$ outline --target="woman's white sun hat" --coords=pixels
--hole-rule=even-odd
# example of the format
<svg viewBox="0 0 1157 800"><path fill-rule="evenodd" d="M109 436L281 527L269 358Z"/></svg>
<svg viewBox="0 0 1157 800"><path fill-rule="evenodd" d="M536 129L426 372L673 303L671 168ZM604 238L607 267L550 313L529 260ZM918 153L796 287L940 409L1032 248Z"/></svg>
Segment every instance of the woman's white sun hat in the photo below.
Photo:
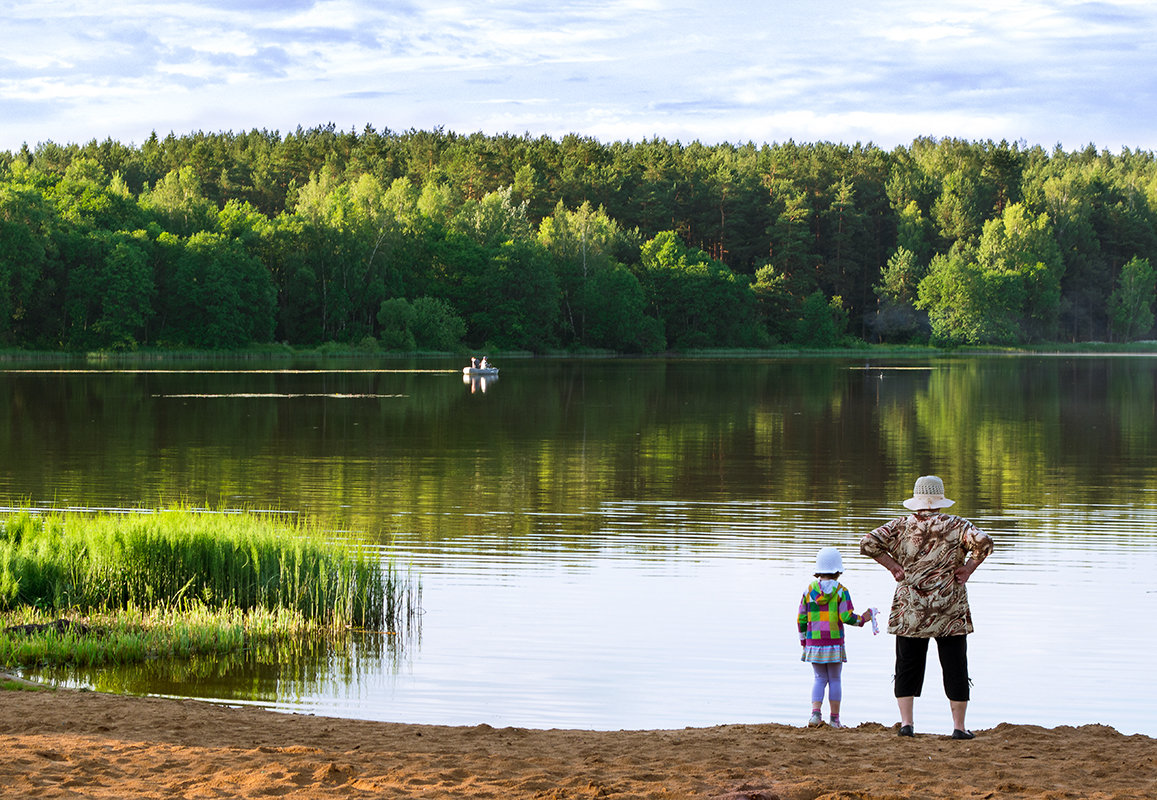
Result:
<svg viewBox="0 0 1157 800"><path fill-rule="evenodd" d="M921 476L916 480L913 491L913 497L903 501L903 505L910 510L928 510L944 508L953 505L955 501L945 498L943 481L939 477L933 476Z"/></svg>
<svg viewBox="0 0 1157 800"><path fill-rule="evenodd" d="M842 558L837 548L833 547L827 547L822 549L817 553L815 574L834 574L843 572Z"/></svg>

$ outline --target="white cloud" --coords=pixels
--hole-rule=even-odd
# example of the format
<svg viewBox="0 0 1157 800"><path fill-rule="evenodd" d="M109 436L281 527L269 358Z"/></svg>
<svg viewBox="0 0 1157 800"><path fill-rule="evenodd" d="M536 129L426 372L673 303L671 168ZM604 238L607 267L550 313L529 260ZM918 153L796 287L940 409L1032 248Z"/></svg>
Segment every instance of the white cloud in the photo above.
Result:
<svg viewBox="0 0 1157 800"><path fill-rule="evenodd" d="M466 131L593 135L604 140L649 138L720 140L873 141L887 148L921 135L1022 139L1045 145L1157 148L1157 136L1136 112L1154 100L1156 10L1137 0L1066 2L987 0L931 4L906 0L861 4L821 0L805 4L646 0L565 0L545 6L520 0L431 0L381 3L368 0L281 0L111 4L82 1L11 5L0 33L0 150L25 143L113 138L140 143L152 131L286 129L333 122L342 128L445 128Z"/></svg>

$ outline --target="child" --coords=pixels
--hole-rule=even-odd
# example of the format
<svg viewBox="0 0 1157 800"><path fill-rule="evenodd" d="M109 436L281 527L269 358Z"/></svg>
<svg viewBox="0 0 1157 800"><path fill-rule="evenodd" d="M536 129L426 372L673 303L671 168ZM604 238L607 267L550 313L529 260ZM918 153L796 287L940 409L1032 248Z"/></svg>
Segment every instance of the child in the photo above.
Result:
<svg viewBox="0 0 1157 800"><path fill-rule="evenodd" d="M839 716L842 693L841 677L842 665L846 660L843 629L844 624L862 626L874 617L874 609L870 609L862 615L855 614L848 590L837 581L843 570L841 555L835 547L820 549L816 558L816 580L811 583L801 598L798 615L798 628L803 652L801 660L812 664L815 676L812 692L812 710L808 725L814 727L823 724L821 709L826 687L830 709L830 725L834 728L842 727Z"/></svg>

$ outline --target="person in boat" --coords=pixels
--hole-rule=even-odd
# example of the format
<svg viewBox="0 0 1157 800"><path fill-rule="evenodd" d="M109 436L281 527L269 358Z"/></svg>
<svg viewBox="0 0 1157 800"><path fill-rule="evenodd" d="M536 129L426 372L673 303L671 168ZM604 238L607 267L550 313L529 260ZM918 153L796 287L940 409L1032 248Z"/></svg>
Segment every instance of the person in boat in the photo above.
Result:
<svg viewBox="0 0 1157 800"><path fill-rule="evenodd" d="M480 363L480 369L490 369L491 367L486 356L483 356Z"/></svg>
<svg viewBox="0 0 1157 800"><path fill-rule="evenodd" d="M471 368L477 369L479 366L479 361L478 357L471 357Z"/></svg>

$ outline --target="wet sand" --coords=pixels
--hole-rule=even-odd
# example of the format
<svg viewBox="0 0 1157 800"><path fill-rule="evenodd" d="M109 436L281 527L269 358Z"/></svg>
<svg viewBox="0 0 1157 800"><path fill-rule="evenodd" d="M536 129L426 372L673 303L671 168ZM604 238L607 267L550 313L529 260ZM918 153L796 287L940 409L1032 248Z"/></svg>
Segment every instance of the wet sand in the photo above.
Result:
<svg viewBox="0 0 1157 800"><path fill-rule="evenodd" d="M0 798L716 798L764 800L895 800L901 798L1157 798L1157 738L1123 735L1105 726L1047 728L1005 724L979 732L973 741L954 741L938 732L901 740L893 727L870 723L847 729L793 727L775 724L733 725L694 729L614 732L416 725L345 720L185 701L68 691L0 691Z"/></svg>

